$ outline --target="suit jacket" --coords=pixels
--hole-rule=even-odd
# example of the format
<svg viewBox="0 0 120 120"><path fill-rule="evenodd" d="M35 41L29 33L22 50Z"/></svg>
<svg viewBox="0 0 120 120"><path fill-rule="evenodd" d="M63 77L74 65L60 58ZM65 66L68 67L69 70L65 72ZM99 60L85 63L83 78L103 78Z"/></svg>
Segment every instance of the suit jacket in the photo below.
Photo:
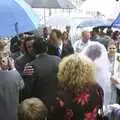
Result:
<svg viewBox="0 0 120 120"><path fill-rule="evenodd" d="M66 45L64 44L63 44L61 56L58 57L61 57L62 58L69 55L74 53L74 51L72 45L70 43ZM52 44L48 43L48 53L49 55L53 55L58 56L57 52L58 52L57 49L58 47Z"/></svg>
<svg viewBox="0 0 120 120"><path fill-rule="evenodd" d="M0 119L3 120L17 120L17 111L19 103L19 89L23 87L23 82L21 78L17 71L10 70L12 71L0 71ZM21 84L21 80L22 82L22 86L19 84Z"/></svg>
<svg viewBox="0 0 120 120"><path fill-rule="evenodd" d="M58 65L60 61L60 58L58 57L45 54L40 54L35 60L30 63L30 65L32 65L35 71L34 72L33 77L32 75L33 81L32 92L32 96L35 97L42 99L47 106L49 107L49 105L53 104L55 99L55 94L57 87L57 77Z"/></svg>
<svg viewBox="0 0 120 120"><path fill-rule="evenodd" d="M22 77L23 77L25 85L24 90L23 88L20 92L20 99L19 100L20 102L27 98L29 98L31 96L30 93L30 87L29 87L31 83L31 81L28 77L24 76L23 72L24 70L25 65L35 59L35 58L34 54L33 56L31 55L25 54L19 57L18 58L17 60L16 58L15 64L16 68Z"/></svg>

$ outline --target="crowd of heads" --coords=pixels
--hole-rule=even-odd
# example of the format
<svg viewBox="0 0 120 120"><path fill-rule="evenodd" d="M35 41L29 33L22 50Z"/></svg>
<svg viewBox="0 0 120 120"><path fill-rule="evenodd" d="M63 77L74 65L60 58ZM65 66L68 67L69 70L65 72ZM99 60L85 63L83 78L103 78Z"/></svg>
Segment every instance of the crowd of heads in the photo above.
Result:
<svg viewBox="0 0 120 120"><path fill-rule="evenodd" d="M12 53L13 53L21 51L21 52L29 54L30 52L30 55L33 51L33 44L37 39L38 41L42 41L45 42L40 44L42 45L38 47L41 48L41 52L40 50L35 50L36 53L38 51L39 53L44 52L46 52L46 48L43 49L43 46L47 47L46 46L46 44L49 42L53 44L57 45L61 44L62 41L64 44L67 44L67 42L69 38L70 27L68 25L66 28L66 31L61 32L59 29L52 29L51 32L48 32L48 31L47 27L43 28L43 34L40 36L38 36L33 33L29 34L31 33L27 33L21 34L19 36L19 40L17 36L13 38L12 37L11 44L10 48ZM37 49L38 46L34 47Z"/></svg>
<svg viewBox="0 0 120 120"><path fill-rule="evenodd" d="M84 54L73 54L63 58L60 63L58 67L58 69L57 78L60 86L64 88L70 89L71 91L75 91L79 89L81 89L91 84L96 84L96 75L95 77L96 72L94 61L99 58L102 54L103 47L100 43L96 42L85 48L82 53ZM11 46L6 43L6 42L1 40L0 43L0 64L4 65L4 67L3 68L9 64L9 60L5 58L7 58L10 56L12 56L10 52L10 48L12 53L20 52L23 54L31 55L35 55L35 56L39 54L47 53L48 49L48 45L49 43L53 44L57 46L61 44L61 42L66 45L69 39L70 28L68 25L63 33L59 30L57 29L53 29L49 34L46 26L43 30L43 36L36 36L33 34L27 34L29 33L21 34L18 39L18 37L14 37L11 41ZM18 120L47 120L48 113L48 109L46 106L40 99L36 98L25 99L19 106L18 111ZM105 34L103 31L103 29L99 29L101 30L95 28L91 33L87 31L82 32L81 36L84 43L87 43L91 38L91 40L98 35L99 37L104 36L106 39L105 35L110 37L108 41L107 42L107 47L105 46L108 50L108 53L113 54L117 51L117 47L116 44L120 42L120 33L117 31L114 32L110 29L109 28ZM83 56L86 55L87 57Z"/></svg>

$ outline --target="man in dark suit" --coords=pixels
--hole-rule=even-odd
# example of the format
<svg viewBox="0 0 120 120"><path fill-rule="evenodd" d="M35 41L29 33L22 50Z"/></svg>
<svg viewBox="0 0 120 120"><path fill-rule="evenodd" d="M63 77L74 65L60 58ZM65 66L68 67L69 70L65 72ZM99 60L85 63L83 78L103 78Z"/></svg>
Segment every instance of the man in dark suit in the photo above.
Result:
<svg viewBox="0 0 120 120"><path fill-rule="evenodd" d="M60 58L56 56L52 56L47 54L47 46L46 41L43 40L43 38L37 38L33 44L33 48L34 48L36 55L37 53L36 59L29 64L30 65L25 67L24 73L30 75L29 71L30 72L34 73L32 75L33 84L32 85L32 97L36 97L41 99L48 107L49 108L54 102L55 98L55 94L57 87L57 75L58 65L60 61Z"/></svg>
<svg viewBox="0 0 120 120"><path fill-rule="evenodd" d="M55 55L62 58L73 53L73 51L71 52L68 48L68 46L64 45L62 39L62 34L60 30L54 29L53 29L50 35L50 40L48 42L48 54L53 55Z"/></svg>
<svg viewBox="0 0 120 120"><path fill-rule="evenodd" d="M21 75L22 77L23 75L23 71L26 64L34 60L35 58L35 56L33 52L33 46L32 45L34 41L34 37L26 37L28 38L24 39L24 51L23 55L19 56L16 60L15 62L16 68Z"/></svg>
<svg viewBox="0 0 120 120"><path fill-rule="evenodd" d="M29 63L35 59L35 55L33 51L33 45L32 47L34 40L34 36L30 37L32 36L29 36L25 38L24 41L24 45L23 43L24 47L23 45L24 49L24 51L23 55L19 56L15 61L15 64L16 68L22 77L23 77L25 85L24 90L23 88L20 92L20 102L29 97L30 96L29 93L30 95L29 90L30 92L29 87L30 81L27 77L23 75L24 68L27 63Z"/></svg>

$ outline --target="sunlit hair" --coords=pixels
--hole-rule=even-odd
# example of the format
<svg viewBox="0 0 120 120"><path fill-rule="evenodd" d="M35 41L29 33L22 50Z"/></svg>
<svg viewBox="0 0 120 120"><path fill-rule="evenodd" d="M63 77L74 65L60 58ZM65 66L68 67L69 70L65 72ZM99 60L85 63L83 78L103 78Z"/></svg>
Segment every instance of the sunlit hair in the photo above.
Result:
<svg viewBox="0 0 120 120"><path fill-rule="evenodd" d="M58 78L60 85L66 86L67 87L71 89L78 89L84 87L84 86L92 83L96 83L95 78L95 68L94 64L91 60L84 56L80 55L80 56L76 54L74 54L64 58L59 65Z"/></svg>
<svg viewBox="0 0 120 120"><path fill-rule="evenodd" d="M68 32L64 31L62 34L63 39L65 34L67 35L67 40L68 38Z"/></svg>
<svg viewBox="0 0 120 120"><path fill-rule="evenodd" d="M83 31L81 34L81 36L84 36L86 34L90 34L90 32L86 30L87 31Z"/></svg>
<svg viewBox="0 0 120 120"><path fill-rule="evenodd" d="M47 117L47 113L48 111L46 107L42 101L37 98L29 98L31 99L27 99L22 102L19 106L18 111L18 120L45 120Z"/></svg>
<svg viewBox="0 0 120 120"><path fill-rule="evenodd" d="M8 57L10 54L10 41L8 40L1 39L0 42L0 58L3 57Z"/></svg>

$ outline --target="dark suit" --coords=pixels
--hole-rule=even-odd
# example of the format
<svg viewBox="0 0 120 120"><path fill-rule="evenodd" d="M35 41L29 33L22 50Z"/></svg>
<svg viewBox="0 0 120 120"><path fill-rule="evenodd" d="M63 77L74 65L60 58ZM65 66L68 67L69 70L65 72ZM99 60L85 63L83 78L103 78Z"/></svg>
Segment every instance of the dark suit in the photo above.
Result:
<svg viewBox="0 0 120 120"><path fill-rule="evenodd" d="M33 82L32 97L37 97L43 100L45 104L49 107L50 105L54 103L55 98L55 94L57 87L57 77L58 65L60 61L60 58L58 57L45 54L42 54L38 56L35 60L30 63L30 65L32 65L35 71L34 70L33 78Z"/></svg>
<svg viewBox="0 0 120 120"><path fill-rule="evenodd" d="M62 58L69 55L74 53L73 47L72 47L71 43L68 42L67 46L66 44L63 44L61 56L58 57L61 57ZM52 44L48 43L48 54L58 56L57 52L58 52L57 49L58 47Z"/></svg>
<svg viewBox="0 0 120 120"><path fill-rule="evenodd" d="M20 100L19 98L20 102L27 98L31 97L30 94L30 87L31 81L27 78L29 77L24 76L23 73L25 65L35 59L35 58L34 54L33 56L31 55L25 54L21 56L17 59L16 60L15 62L16 68L23 78L24 80L25 85L24 90L23 88L20 92Z"/></svg>

